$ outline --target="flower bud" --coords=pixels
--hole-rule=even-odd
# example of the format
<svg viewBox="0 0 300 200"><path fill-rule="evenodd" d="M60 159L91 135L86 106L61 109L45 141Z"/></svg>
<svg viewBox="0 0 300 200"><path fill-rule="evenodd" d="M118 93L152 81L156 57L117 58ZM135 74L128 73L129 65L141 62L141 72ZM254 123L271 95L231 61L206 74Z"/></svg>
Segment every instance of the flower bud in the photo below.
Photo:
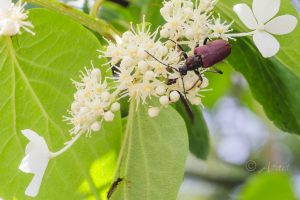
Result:
<svg viewBox="0 0 300 200"><path fill-rule="evenodd" d="M160 85L161 86L157 86L155 90L156 94L160 95L164 95L166 91L166 88L164 86Z"/></svg>
<svg viewBox="0 0 300 200"><path fill-rule="evenodd" d="M163 96L159 98L159 101L161 105L165 106L169 104L169 98L167 96Z"/></svg>
<svg viewBox="0 0 300 200"><path fill-rule="evenodd" d="M95 122L90 126L92 127L90 127L92 131L96 131L95 132L100 130L101 128L101 124L99 122Z"/></svg>
<svg viewBox="0 0 300 200"><path fill-rule="evenodd" d="M155 77L155 75L153 71L147 71L145 74L145 79L148 80L153 80Z"/></svg>
<svg viewBox="0 0 300 200"><path fill-rule="evenodd" d="M116 112L120 110L120 103L116 102L112 104L111 109L112 112Z"/></svg>
<svg viewBox="0 0 300 200"><path fill-rule="evenodd" d="M148 115L152 118L153 118L159 115L160 109L157 107L151 107L153 108L149 108L148 111Z"/></svg>
<svg viewBox="0 0 300 200"><path fill-rule="evenodd" d="M114 117L114 114L110 111L108 111L104 113L104 120L108 122L109 122L113 121Z"/></svg>
<svg viewBox="0 0 300 200"><path fill-rule="evenodd" d="M172 91L170 94L170 98L172 102L177 102L180 98L180 94L176 91Z"/></svg>

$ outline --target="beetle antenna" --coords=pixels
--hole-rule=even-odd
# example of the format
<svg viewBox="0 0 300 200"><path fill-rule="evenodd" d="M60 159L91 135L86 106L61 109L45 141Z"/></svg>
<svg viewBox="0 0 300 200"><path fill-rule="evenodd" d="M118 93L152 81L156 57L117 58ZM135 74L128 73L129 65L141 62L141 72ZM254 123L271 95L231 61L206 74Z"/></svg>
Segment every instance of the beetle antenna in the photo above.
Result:
<svg viewBox="0 0 300 200"><path fill-rule="evenodd" d="M176 71L179 72L179 70L173 67L166 64L159 60L147 51L146 50L144 51L154 59L163 65L169 68L171 68Z"/></svg>
<svg viewBox="0 0 300 200"><path fill-rule="evenodd" d="M187 95L186 97L187 92L185 88L185 86L183 76L181 76L182 85L183 85L184 96L187 101Z"/></svg>
<svg viewBox="0 0 300 200"><path fill-rule="evenodd" d="M193 124L194 122L194 115L187 100L187 99L184 98L180 92L180 97L181 101L185 108L185 109L187 112L192 121Z"/></svg>

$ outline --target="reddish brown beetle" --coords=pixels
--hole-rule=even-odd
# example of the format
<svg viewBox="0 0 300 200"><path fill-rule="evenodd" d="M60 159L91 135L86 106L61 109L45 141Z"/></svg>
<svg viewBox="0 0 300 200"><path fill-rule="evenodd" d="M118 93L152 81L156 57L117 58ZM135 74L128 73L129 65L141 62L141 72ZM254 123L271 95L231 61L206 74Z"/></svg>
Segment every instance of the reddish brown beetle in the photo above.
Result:
<svg viewBox="0 0 300 200"><path fill-rule="evenodd" d="M193 114L188 104L185 99L187 99L186 95L188 91L192 89L197 85L199 81L203 82L203 79L199 70L199 68L208 68L212 67L215 71L209 71L211 72L215 72L220 74L224 73L212 65L216 64L229 56L231 52L231 46L227 41L223 40L216 40L211 42L207 44L208 38L204 40L203 46L196 45L194 51L194 55L188 56L181 46L176 42L170 39L169 40L175 43L179 47L182 52L182 54L185 59L185 63L181 66L178 69L165 64L146 51L149 55L162 64L168 67L169 69L177 71L180 73L184 92L185 100L181 94L182 101L186 109L192 120L194 119ZM187 75L188 71L194 71L200 79L195 82L193 86L186 91L186 89L184 85L183 76ZM177 79L170 79L167 84L171 85L177 82Z"/></svg>
<svg viewBox="0 0 300 200"><path fill-rule="evenodd" d="M199 74L198 69L201 68L207 68L212 67L217 71L215 72L223 74L220 70L216 69L213 65L223 60L229 56L231 52L231 48L229 43L227 41L223 40L216 40L211 42L207 44L207 40L205 40L204 45L200 47L199 48L198 44L194 50L194 55L193 55L189 57L187 55L179 45L180 48L183 52L183 55L186 60L185 64L183 66L179 67L179 71L181 75L186 75L188 71L195 71L196 74Z"/></svg>
<svg viewBox="0 0 300 200"><path fill-rule="evenodd" d="M187 55L187 54L180 45L176 42L170 39L169 40L173 42L179 47L182 52L182 54L185 59L185 63L177 69L167 65L163 63L157 59L152 55L146 51L148 54L162 64L177 71L181 74L182 77L186 75L188 71L193 71L198 75L200 82L201 80L202 83L203 79L199 70L199 68L207 68L212 67L215 71L216 73L223 74L223 72L213 66L215 64L223 60L229 56L231 52L231 47L229 43L227 41L223 40L216 40L211 42L207 44L208 38L204 40L204 45L202 46L197 45L194 50L194 55L190 56ZM172 80L169 80L168 84L172 84L176 82L176 79ZM197 81L191 89L198 83Z"/></svg>

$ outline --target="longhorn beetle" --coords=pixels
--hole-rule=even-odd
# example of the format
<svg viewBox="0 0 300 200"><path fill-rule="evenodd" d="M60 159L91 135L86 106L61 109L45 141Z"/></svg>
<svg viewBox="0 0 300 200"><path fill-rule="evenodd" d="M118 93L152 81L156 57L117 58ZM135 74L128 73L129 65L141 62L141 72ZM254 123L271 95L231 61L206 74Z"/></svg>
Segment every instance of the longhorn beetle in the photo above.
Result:
<svg viewBox="0 0 300 200"><path fill-rule="evenodd" d="M183 76L187 75L187 71L194 71L200 79L193 85L191 89L195 87L199 81L204 81L198 68L208 68L212 67L216 73L222 74L224 73L212 65L216 64L229 56L231 52L231 46L227 41L223 40L217 40L207 43L208 39L209 38L205 38L203 47L198 45L200 44L197 44L194 50L194 54L192 56L188 56L186 52L183 49L181 45L174 41L170 39L169 40L175 43L180 49L185 60L185 63L177 69L166 64L160 61L151 54L146 51L149 55L160 63L180 73L183 84L184 93L186 93L183 80ZM177 79L172 79L167 83L171 84L175 83Z"/></svg>
<svg viewBox="0 0 300 200"><path fill-rule="evenodd" d="M183 86L184 93L185 99L187 99L186 94L187 92L184 83L183 76L187 75L188 71L194 71L199 78L194 84L188 91L192 89L197 85L199 81L203 82L203 79L199 70L201 68L210 68L210 67L214 69L214 71L207 71L222 74L224 73L212 65L214 65L223 60L229 56L231 52L231 46L227 41L219 39L208 43L209 37L204 40L203 46L196 45L194 49L194 54L189 57L180 44L179 44L173 40L169 39L171 41L175 43L180 49L185 60L185 63L177 69L166 64L154 57L153 55L146 51L149 55L160 63L180 73ZM184 105L193 121L193 115L191 110L188 106L187 102L183 101ZM171 79L167 81L169 85L176 83L177 79Z"/></svg>

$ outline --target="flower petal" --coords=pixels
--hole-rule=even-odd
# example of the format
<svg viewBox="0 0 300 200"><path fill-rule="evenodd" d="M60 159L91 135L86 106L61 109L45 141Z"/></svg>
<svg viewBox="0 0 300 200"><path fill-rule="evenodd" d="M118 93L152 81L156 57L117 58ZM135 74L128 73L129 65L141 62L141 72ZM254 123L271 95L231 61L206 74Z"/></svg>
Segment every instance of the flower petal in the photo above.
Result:
<svg viewBox="0 0 300 200"><path fill-rule="evenodd" d="M24 136L29 140L30 140L30 142L39 147L41 147L45 150L48 150L48 147L46 142L43 137L39 136L38 134L33 131L29 129L26 129L21 131Z"/></svg>
<svg viewBox="0 0 300 200"><path fill-rule="evenodd" d="M280 6L280 0L253 0L252 10L258 22L258 23L263 24L270 20L272 18L278 13Z"/></svg>
<svg viewBox="0 0 300 200"><path fill-rule="evenodd" d="M253 39L255 44L263 56L264 57L266 58L274 56L279 50L280 49L280 45L276 38L274 37L270 34L266 32L262 31L258 31L253 35Z"/></svg>
<svg viewBox="0 0 300 200"><path fill-rule="evenodd" d="M1 0L0 3L0 10L8 10L10 7L12 2L10 1L12 0Z"/></svg>
<svg viewBox="0 0 300 200"><path fill-rule="evenodd" d="M282 35L287 34L293 31L296 27L298 22L297 18L291 15L283 15L273 19L265 25L265 30L273 34Z"/></svg>
<svg viewBox="0 0 300 200"><path fill-rule="evenodd" d="M257 25L257 21L256 20L253 13L248 5L244 4L238 4L234 6L233 9L237 14L240 19L248 28L252 30L256 29Z"/></svg>

